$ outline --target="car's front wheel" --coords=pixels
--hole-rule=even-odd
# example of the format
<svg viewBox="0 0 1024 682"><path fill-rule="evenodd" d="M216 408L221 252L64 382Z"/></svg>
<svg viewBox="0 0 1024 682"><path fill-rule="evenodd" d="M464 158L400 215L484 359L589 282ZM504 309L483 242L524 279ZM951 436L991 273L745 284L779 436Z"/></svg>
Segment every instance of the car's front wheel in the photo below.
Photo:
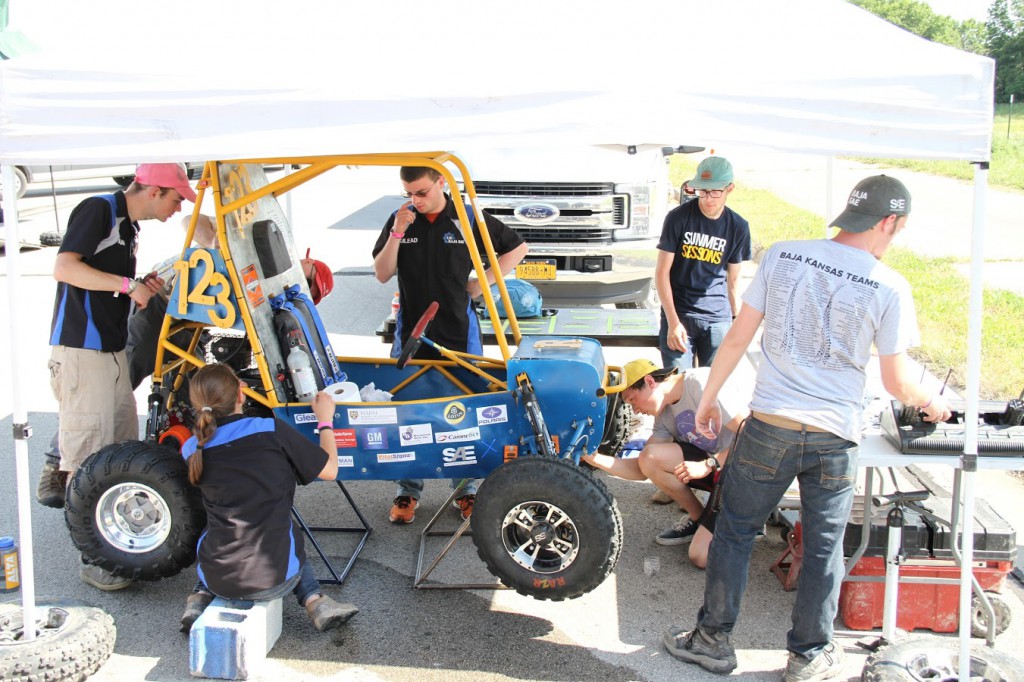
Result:
<svg viewBox="0 0 1024 682"><path fill-rule="evenodd" d="M583 595L600 585L613 570L621 550L622 521L614 499L602 483L570 461L538 456L530 456L511 461L492 472L479 488L471 520L473 536L479 555L490 571L506 585L527 596L558 601Z"/></svg>
<svg viewBox="0 0 1024 682"><path fill-rule="evenodd" d="M206 516L198 490L189 483L184 459L172 449L139 441L126 441L107 446L90 456L75 473L66 497L65 518L74 543L88 563L97 565L115 575L133 580L156 580L175 575L194 562L198 538L206 524Z"/></svg>

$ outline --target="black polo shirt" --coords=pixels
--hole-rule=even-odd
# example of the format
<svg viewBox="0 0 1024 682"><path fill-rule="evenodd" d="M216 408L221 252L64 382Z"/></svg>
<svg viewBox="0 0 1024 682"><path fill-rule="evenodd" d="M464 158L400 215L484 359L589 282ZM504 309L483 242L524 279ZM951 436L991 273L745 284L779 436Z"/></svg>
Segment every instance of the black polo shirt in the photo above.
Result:
<svg viewBox="0 0 1024 682"><path fill-rule="evenodd" d="M305 485L315 480L326 464L329 455L286 423L274 418L256 418L232 415L218 421L217 431L202 451L203 470L199 485L207 515L207 528L198 543L198 570L200 578L213 593L226 598L240 598L281 585L299 572L305 559L302 531L292 522L291 514L296 484ZM197 442L193 436L183 445L182 454L186 460L195 453Z"/></svg>
<svg viewBox="0 0 1024 682"><path fill-rule="evenodd" d="M96 196L83 200L72 212L59 251L79 254L86 264L97 270L131 278L135 278L139 225L129 219L125 195L121 190L111 195ZM58 282L51 326L50 345L62 345L75 348L114 352L124 350L127 339L127 322L131 305L131 297L123 295L115 297L111 291L91 291L62 282Z"/></svg>
<svg viewBox="0 0 1024 682"><path fill-rule="evenodd" d="M404 235L398 254L398 280L401 306L396 319L395 337L402 345L406 342L413 328L432 301L439 301L440 307L426 335L434 342L452 350L479 353L483 350L478 321L466 288L473 264L459 228L457 212L450 196L445 194L445 206L433 223L419 213ZM484 218L495 252L500 256L513 250L524 242L522 237L498 219L485 213ZM388 242L395 217L393 213L386 223L373 249L372 256L376 257ZM473 231L483 262L487 262L478 228L475 224ZM417 357L439 357L424 344L417 353Z"/></svg>

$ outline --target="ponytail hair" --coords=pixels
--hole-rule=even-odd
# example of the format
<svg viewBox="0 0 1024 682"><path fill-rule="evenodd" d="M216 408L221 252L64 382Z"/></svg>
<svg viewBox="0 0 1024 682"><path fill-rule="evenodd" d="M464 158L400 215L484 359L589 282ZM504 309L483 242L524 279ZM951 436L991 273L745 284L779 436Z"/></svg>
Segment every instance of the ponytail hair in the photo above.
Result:
<svg viewBox="0 0 1024 682"><path fill-rule="evenodd" d="M199 369L191 379L189 387L190 400L196 414L193 431L197 441L196 452L187 460L189 481L193 485L198 485L202 475L203 464L202 459L203 447L215 434L217 427L217 419L233 414L235 410L240 381L229 366L222 364L210 364Z"/></svg>

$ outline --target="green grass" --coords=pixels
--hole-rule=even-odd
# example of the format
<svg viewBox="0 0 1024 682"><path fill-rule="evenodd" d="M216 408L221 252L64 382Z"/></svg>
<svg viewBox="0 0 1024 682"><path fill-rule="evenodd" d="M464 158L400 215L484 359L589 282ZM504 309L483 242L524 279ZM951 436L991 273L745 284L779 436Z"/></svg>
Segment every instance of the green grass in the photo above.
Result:
<svg viewBox="0 0 1024 682"><path fill-rule="evenodd" d="M1015 104L1011 113L1009 104L997 105L993 129L992 157L989 172L989 186L1018 191L1024 191L1024 105ZM961 161L933 161L861 158L862 162L882 164L894 168L900 168L967 180L973 180L974 168L973 164Z"/></svg>
<svg viewBox="0 0 1024 682"><path fill-rule="evenodd" d="M950 368L954 368L949 380L951 388L962 393L966 384L968 280L956 271L954 259L922 257L907 249L893 247L886 253L885 262L905 276L913 289L922 343L910 353L937 377L944 378ZM986 290L983 295L982 367L980 397L1004 400L1017 397L1024 386L1024 355L1021 351L1021 323L1024 318L1024 297L1001 290ZM730 197L728 205L749 220L756 252L780 240L821 238L824 234L824 218L785 202L768 191L749 188L737 182L737 190ZM670 176L675 186L692 177L697 162L676 156L671 159Z"/></svg>

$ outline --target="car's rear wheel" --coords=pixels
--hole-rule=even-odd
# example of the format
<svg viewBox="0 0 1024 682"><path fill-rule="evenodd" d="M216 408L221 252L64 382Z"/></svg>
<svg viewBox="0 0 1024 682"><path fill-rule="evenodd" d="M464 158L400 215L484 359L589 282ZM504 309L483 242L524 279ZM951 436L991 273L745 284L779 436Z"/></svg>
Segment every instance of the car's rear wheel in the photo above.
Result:
<svg viewBox="0 0 1024 682"><path fill-rule="evenodd" d="M613 570L621 549L622 521L614 499L602 483L569 461L537 456L530 456L511 461L490 474L479 488L471 521L474 540L480 556L490 571L506 585L527 596L558 601L583 595L600 585Z"/></svg>
<svg viewBox="0 0 1024 682"><path fill-rule="evenodd" d="M127 441L110 445L91 455L76 472L68 489L65 516L74 543L88 563L97 565L115 575L133 580L156 580L175 575L194 562L198 538L207 522L199 491L188 482L185 462L179 454L167 447L136 441Z"/></svg>

